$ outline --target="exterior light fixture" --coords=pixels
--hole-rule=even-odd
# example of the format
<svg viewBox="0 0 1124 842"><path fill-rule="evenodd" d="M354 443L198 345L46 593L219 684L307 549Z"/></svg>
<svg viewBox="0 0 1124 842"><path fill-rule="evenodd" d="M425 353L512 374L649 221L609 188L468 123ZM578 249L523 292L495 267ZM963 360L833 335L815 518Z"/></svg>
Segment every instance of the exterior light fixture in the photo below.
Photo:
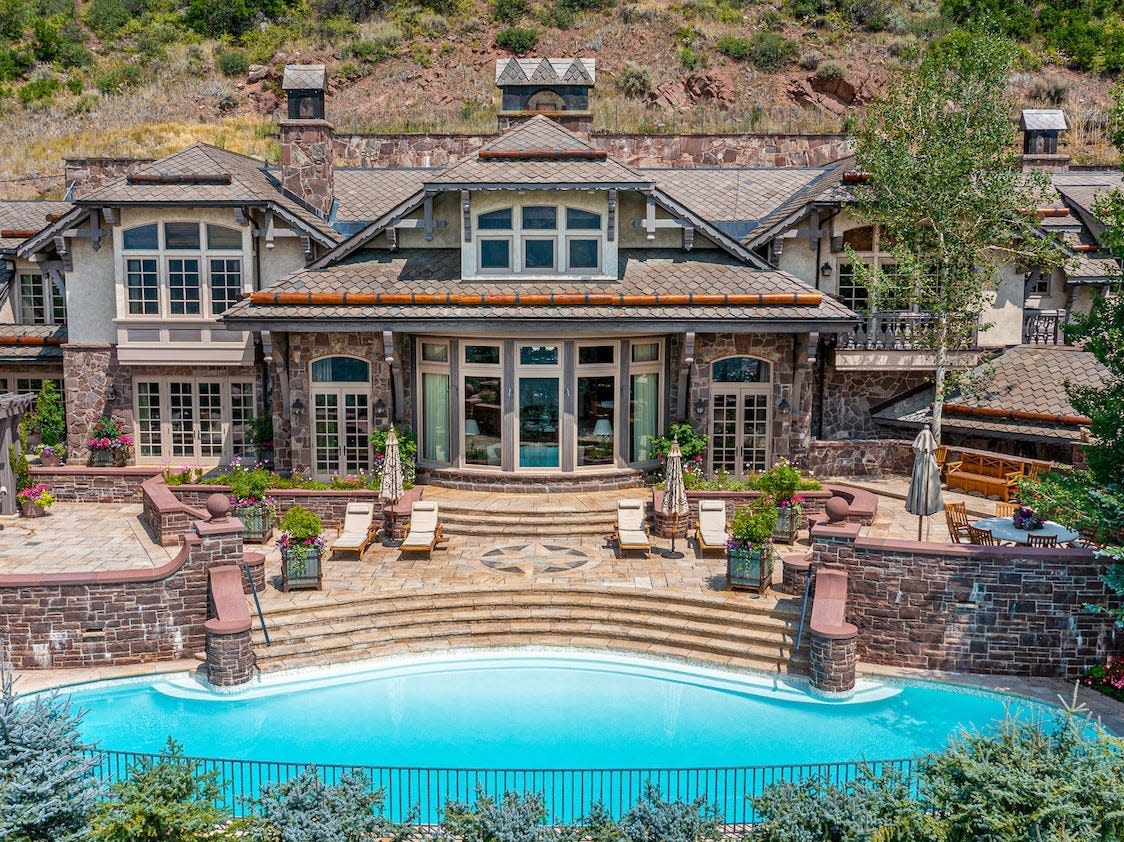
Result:
<svg viewBox="0 0 1124 842"><path fill-rule="evenodd" d="M300 397L296 397L291 404L291 409L293 413L299 415L304 411L304 406L303 402Z"/></svg>
<svg viewBox="0 0 1124 842"><path fill-rule="evenodd" d="M704 398L698 398L694 404L694 410L696 417L702 418L705 415L707 406L707 400Z"/></svg>
<svg viewBox="0 0 1124 842"><path fill-rule="evenodd" d="M777 404L777 410L779 414L787 416L792 414L792 409L789 397L791 387L787 385L782 385L780 390L781 394L780 398Z"/></svg>
<svg viewBox="0 0 1124 842"><path fill-rule="evenodd" d="M830 263L824 262L820 268L820 273L822 277L827 278L831 276L832 272L832 267Z"/></svg>

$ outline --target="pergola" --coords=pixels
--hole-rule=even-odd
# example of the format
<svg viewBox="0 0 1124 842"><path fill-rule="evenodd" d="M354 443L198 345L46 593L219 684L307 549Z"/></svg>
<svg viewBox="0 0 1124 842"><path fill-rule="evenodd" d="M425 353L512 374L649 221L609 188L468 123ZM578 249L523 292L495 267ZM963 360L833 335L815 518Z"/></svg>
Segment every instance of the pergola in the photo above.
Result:
<svg viewBox="0 0 1124 842"><path fill-rule="evenodd" d="M16 493L16 480L13 467L9 458L9 446L19 441L18 425L24 413L31 409L36 399L34 394L2 394L0 398L0 514L5 515L17 514L18 504Z"/></svg>

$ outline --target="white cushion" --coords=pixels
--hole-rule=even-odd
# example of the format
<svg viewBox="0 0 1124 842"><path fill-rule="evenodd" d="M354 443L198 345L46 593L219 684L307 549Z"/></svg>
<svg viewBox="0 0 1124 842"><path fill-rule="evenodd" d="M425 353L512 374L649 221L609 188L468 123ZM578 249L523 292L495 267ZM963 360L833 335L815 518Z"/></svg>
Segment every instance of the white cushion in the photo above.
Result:
<svg viewBox="0 0 1124 842"><path fill-rule="evenodd" d="M355 502L347 504L344 522L341 532L353 534L364 533L368 530L373 520L374 510L374 504L369 502Z"/></svg>
<svg viewBox="0 0 1124 842"><path fill-rule="evenodd" d="M400 548L408 548L421 547L428 548L434 543L435 533L431 531L429 532L424 532L411 529L406 536L402 543Z"/></svg>
<svg viewBox="0 0 1124 842"><path fill-rule="evenodd" d="M436 532L438 521L438 507L436 502L428 501L419 501L412 504L410 531L415 531L432 533Z"/></svg>
<svg viewBox="0 0 1124 842"><path fill-rule="evenodd" d="M619 541L621 545L634 546L650 546L650 542L646 533L641 530L633 530L621 529L619 532Z"/></svg>
<svg viewBox="0 0 1124 842"><path fill-rule="evenodd" d="M726 530L725 501L704 500L699 503L699 528L703 535L720 533L724 534Z"/></svg>
<svg viewBox="0 0 1124 842"><path fill-rule="evenodd" d="M643 531L644 510L642 500L620 500L618 504L618 529L622 531L627 530L636 530Z"/></svg>
<svg viewBox="0 0 1124 842"><path fill-rule="evenodd" d="M359 533L341 534L332 544L332 549L344 549L353 548L357 549L367 542L368 539L367 532Z"/></svg>
<svg viewBox="0 0 1124 842"><path fill-rule="evenodd" d="M704 544L708 546L725 546L729 536L726 532L716 532L700 531L701 536Z"/></svg>

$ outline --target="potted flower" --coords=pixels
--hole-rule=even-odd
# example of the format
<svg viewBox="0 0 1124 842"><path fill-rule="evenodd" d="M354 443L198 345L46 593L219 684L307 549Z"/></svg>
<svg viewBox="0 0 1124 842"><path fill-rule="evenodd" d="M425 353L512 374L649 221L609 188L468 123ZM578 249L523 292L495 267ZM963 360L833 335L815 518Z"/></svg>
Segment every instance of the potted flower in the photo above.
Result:
<svg viewBox="0 0 1124 842"><path fill-rule="evenodd" d="M86 445L90 452L89 465L98 467L119 466L127 464L130 450L133 444L132 437L126 434L122 420L104 415L92 425Z"/></svg>
<svg viewBox="0 0 1124 842"><path fill-rule="evenodd" d="M66 448L60 444L40 444L35 451L37 456L42 467L57 467L61 465L66 456Z"/></svg>
<svg viewBox="0 0 1124 842"><path fill-rule="evenodd" d="M22 489L18 494L20 504L23 516L28 517L41 517L45 515L47 510L53 503L55 498L47 485L39 484Z"/></svg>
<svg viewBox="0 0 1124 842"><path fill-rule="evenodd" d="M295 505L289 509L281 519L279 526L281 533L276 542L282 557L282 588L284 592L301 588L321 589L321 555L326 543L321 536L322 524L320 517L305 507Z"/></svg>
<svg viewBox="0 0 1124 842"><path fill-rule="evenodd" d="M775 502L778 514L773 535L775 539L787 543L793 543L802 522L802 499L797 493L802 481L800 472L785 459L781 458L770 468L759 475L754 482L754 487Z"/></svg>
<svg viewBox="0 0 1124 842"><path fill-rule="evenodd" d="M249 471L237 465L227 479L231 489L230 499L234 515L241 520L245 528L244 540L266 542L272 535L276 509L274 501L265 495L272 478L268 471L263 468L256 468Z"/></svg>
<svg viewBox="0 0 1124 842"><path fill-rule="evenodd" d="M739 508L734 514L731 525L731 537L727 543L727 573L728 587L732 589L739 588L752 590L762 595L770 584L773 568L773 552L770 540L774 531L778 515L777 506L767 498L759 498L746 507Z"/></svg>
<svg viewBox="0 0 1124 842"><path fill-rule="evenodd" d="M1015 527L1022 530L1031 531L1038 530L1044 525L1045 521L1044 517L1031 508L1026 506L1019 506L1013 515L1012 519Z"/></svg>

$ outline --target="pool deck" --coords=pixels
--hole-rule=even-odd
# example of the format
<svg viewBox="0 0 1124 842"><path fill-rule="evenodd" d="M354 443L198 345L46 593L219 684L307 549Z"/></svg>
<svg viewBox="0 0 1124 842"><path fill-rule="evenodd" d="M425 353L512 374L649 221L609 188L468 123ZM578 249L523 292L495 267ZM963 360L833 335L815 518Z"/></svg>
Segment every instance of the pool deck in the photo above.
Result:
<svg viewBox="0 0 1124 842"><path fill-rule="evenodd" d="M469 588L504 589L564 585L689 595L703 593L726 599L747 599L745 595L724 591L724 561L715 555L699 558L683 539L677 540L677 553L671 554L669 540L656 539L656 550L647 562L637 554L621 559L604 536L481 537L453 535L429 559L401 556L397 549L376 544L361 559L345 556L325 565L325 590L284 594L271 585L261 594L264 608L307 606L311 610L364 595L423 594L427 591L454 591ZM140 505L57 503L45 519L0 518L0 573L98 571L149 568L168 562L175 550L156 545L140 523ZM1073 698L1073 684L1059 679L927 673L859 664L863 674L946 680L971 686L1018 694L1051 703ZM902 503L908 480L896 477L879 479L838 479L839 483L863 488L879 495L877 520L865 531L874 536L916 539L917 518L905 512ZM18 688L23 692L105 678L196 670L198 660L167 663L69 670L26 671L18 675ZM1082 687L1077 700L1114 733L1124 734L1124 704ZM983 516L994 512L994 503L977 497L946 493L946 500L965 500L971 513ZM948 543L943 517L926 518L925 539L938 543ZM279 552L271 545L266 548L267 577L272 580L279 573ZM807 549L807 538L791 550ZM493 495L498 498L509 497L526 499L525 495ZM502 510L503 499L493 501Z"/></svg>

